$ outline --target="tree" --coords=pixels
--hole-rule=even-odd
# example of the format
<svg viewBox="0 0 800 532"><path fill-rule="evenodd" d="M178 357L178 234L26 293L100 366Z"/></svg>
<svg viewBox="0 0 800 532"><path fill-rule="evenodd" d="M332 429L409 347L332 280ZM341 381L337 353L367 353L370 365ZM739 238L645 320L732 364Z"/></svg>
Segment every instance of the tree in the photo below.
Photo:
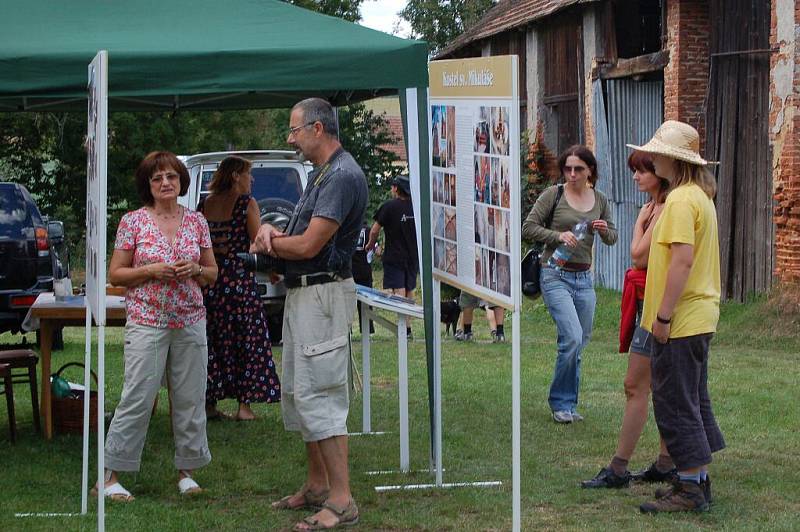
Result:
<svg viewBox="0 0 800 532"><path fill-rule="evenodd" d="M495 4L495 0L408 0L406 7L401 10L399 14L401 18L408 22L411 27L412 37L423 39L429 43L431 55L444 48L457 37L473 25Z"/></svg>
<svg viewBox="0 0 800 532"><path fill-rule="evenodd" d="M361 21L360 6L364 0L283 0L287 2L300 7L353 22Z"/></svg>
<svg viewBox="0 0 800 532"><path fill-rule="evenodd" d="M390 197L390 182L396 170L393 164L398 158L394 153L383 147L396 141L388 126L387 120L368 108L364 104L360 103L340 108L338 112L340 131L340 139L344 148L353 155L354 159L360 164L367 178L369 190L369 197L366 215L368 220L372 218L379 205Z"/></svg>

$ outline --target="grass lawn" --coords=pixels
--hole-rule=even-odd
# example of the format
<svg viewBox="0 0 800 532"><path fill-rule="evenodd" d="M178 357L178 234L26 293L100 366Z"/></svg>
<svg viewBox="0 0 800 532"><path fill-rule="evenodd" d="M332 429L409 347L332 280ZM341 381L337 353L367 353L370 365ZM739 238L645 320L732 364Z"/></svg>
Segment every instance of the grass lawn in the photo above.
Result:
<svg viewBox="0 0 800 532"><path fill-rule="evenodd" d="M745 305L723 304L720 330L711 347L710 386L715 409L729 448L717 454L712 469L716 500L710 512L700 515L641 516L637 506L652 495L653 485L615 491L586 491L577 487L580 480L592 477L609 460L615 448L624 399L622 384L627 358L616 353L619 295L600 290L594 337L584 356L580 410L587 420L566 427L552 423L546 400L555 354L555 329L540 301L525 303L522 321L522 529L692 529L781 530L800 529L800 418L798 376L800 329L764 299ZM399 458L396 345L389 333L380 328L373 340L373 430L394 431L387 435L350 438L352 487L362 513L360 530L509 530L511 526L511 405L510 344L491 345L485 320L479 315L476 319L477 342L464 344L446 338L443 342L443 405L445 482L502 480L502 488L430 490L376 493L374 486L432 482L430 474L368 476L368 471L397 469ZM258 422L209 422L208 433L213 462L195 476L208 493L190 500L179 497L172 462L173 448L164 390L156 415L151 422L140 474L123 474L122 483L138 497L133 504L107 503L106 522L109 530L287 530L305 513L272 511L268 503L300 486L304 473L304 449L298 437L283 430L279 405L257 405ZM4 467L0 479L0 530L92 530L96 522L94 500L88 517L15 517L16 513L80 511L81 437L58 436L48 444L33 432L28 390L19 384L16 390L19 440L15 447L9 444L4 411L0 416L0 444ZM429 443L424 341L418 330L409 354L412 470L427 468ZM107 378L106 407L113 411L122 385L122 329L108 328L106 356ZM657 432L651 418L631 463L631 469L647 466L657 453ZM53 371L67 361L83 359L83 330L65 330L65 350L54 354ZM353 397L349 426L353 432L361 428L361 397ZM2 335L0 343L18 342L20 338ZM225 401L220 407L233 412L234 401ZM78 370L71 380L83 379Z"/></svg>

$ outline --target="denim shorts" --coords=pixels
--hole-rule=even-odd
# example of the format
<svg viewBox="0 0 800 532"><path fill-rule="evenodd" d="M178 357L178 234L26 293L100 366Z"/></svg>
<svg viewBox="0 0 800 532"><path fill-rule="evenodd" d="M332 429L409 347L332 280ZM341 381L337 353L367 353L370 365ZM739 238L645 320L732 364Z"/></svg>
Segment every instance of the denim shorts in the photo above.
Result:
<svg viewBox="0 0 800 532"><path fill-rule="evenodd" d="M633 335L630 347L630 352L649 357L652 355L653 343L653 337L651 333L639 326L637 326Z"/></svg>

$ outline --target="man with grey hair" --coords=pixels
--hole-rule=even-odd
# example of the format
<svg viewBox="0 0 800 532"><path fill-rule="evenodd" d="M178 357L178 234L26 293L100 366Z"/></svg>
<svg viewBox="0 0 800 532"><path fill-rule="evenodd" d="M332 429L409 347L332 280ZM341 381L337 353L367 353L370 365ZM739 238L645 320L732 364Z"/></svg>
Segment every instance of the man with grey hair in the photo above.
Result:
<svg viewBox="0 0 800 532"><path fill-rule="evenodd" d="M346 419L348 414L349 328L355 313L355 284L352 278L351 261L366 208L368 192L364 173L350 154L345 152L338 140L334 110L326 100L311 98L297 103L291 110L287 142L316 166L284 233L267 224L262 225L255 241L255 250L283 259L286 265L285 282L288 289L284 313L282 367L282 413L286 430L300 432L306 446L308 469L306 481L298 491L271 504L276 509L323 508L295 525L295 530L312 530L355 524L359 519L358 510L350 492Z"/></svg>

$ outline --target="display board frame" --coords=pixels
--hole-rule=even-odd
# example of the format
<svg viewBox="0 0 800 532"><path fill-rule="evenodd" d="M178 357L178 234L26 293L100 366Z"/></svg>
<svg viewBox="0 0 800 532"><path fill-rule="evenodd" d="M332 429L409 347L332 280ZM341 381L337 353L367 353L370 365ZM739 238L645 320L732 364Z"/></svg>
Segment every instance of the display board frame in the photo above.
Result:
<svg viewBox="0 0 800 532"><path fill-rule="evenodd" d="M520 130L517 55L480 58L436 61L430 63L429 132L431 212L433 248L433 277L511 311L520 307L519 276L512 273L520 260L521 242Z"/></svg>

